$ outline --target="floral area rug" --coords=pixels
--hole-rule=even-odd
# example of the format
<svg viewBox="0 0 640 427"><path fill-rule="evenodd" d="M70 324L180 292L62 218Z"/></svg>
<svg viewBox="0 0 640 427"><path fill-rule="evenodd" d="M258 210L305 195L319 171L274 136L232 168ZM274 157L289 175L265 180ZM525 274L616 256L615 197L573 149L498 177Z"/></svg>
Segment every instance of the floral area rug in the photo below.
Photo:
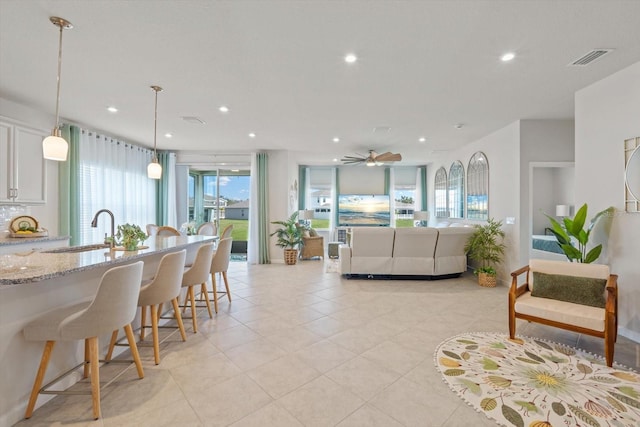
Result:
<svg viewBox="0 0 640 427"><path fill-rule="evenodd" d="M603 359L570 347L533 338L521 337L510 340L507 334L489 333L467 333L450 338L439 345L434 356L437 367L452 390L472 407L503 426L534 427L564 426L601 427L640 427L640 375L626 370L607 367Z"/></svg>

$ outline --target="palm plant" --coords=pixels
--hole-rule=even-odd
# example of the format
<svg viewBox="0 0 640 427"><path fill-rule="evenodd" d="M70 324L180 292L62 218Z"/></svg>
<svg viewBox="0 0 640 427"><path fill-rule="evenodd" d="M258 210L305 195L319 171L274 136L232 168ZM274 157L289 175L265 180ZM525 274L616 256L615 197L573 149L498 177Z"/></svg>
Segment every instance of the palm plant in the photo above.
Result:
<svg viewBox="0 0 640 427"><path fill-rule="evenodd" d="M494 265L499 264L502 260L506 246L502 241L505 237L505 233L502 229L502 221L496 221L491 217L485 225L475 225L475 231L469 238L464 249L468 254L470 258L480 263L480 266L474 270L474 274L485 273L485 274L495 276L496 272Z"/></svg>
<svg viewBox="0 0 640 427"><path fill-rule="evenodd" d="M588 208L586 202L576 213L573 219L567 217L563 218L563 225L550 216L545 214L550 221L552 226L551 230L557 240L558 244L568 258L571 262L588 263L592 263L600 256L602 249L602 244L597 245L587 252L587 247L589 240L590 234L598 219L604 215L611 215L615 209L612 206L596 214L591 220L587 229L583 229L586 219Z"/></svg>
<svg viewBox="0 0 640 427"><path fill-rule="evenodd" d="M297 219L298 215L298 211L295 211L286 221L273 221L272 224L280 225L281 227L275 230L271 235L277 237L276 245L285 249L297 249L303 243L302 239L304 227L298 223Z"/></svg>

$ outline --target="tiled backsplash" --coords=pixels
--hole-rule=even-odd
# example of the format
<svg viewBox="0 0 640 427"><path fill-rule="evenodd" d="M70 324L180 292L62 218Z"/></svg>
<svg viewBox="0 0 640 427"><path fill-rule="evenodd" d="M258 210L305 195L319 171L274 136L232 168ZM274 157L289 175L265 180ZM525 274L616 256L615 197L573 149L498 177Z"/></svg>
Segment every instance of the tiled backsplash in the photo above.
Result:
<svg viewBox="0 0 640 427"><path fill-rule="evenodd" d="M8 231L10 223L12 218L23 215L30 215L30 207L22 205L4 205L0 204L0 232L4 232Z"/></svg>

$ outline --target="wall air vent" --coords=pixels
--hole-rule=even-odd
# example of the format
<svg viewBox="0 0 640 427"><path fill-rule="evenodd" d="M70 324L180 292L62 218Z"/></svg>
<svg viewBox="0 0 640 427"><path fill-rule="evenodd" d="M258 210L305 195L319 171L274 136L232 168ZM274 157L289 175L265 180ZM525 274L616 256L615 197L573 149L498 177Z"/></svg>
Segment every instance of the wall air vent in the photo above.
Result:
<svg viewBox="0 0 640 427"><path fill-rule="evenodd" d="M568 65L569 66L576 66L580 67L589 65L603 56L613 51L613 49L594 49Z"/></svg>
<svg viewBox="0 0 640 427"><path fill-rule="evenodd" d="M195 116L183 116L182 119L187 122L193 124L205 124L205 121Z"/></svg>

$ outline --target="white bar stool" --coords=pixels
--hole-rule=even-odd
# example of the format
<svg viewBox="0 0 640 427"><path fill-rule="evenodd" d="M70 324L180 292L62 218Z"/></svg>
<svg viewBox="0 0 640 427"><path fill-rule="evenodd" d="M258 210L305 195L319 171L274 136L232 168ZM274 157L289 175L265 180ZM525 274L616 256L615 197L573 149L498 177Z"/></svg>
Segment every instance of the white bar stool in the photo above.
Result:
<svg viewBox="0 0 640 427"><path fill-rule="evenodd" d="M154 352L154 360L156 365L160 364L159 345L159 325L160 311L163 303L171 300L174 310L174 315L183 341L187 340L178 303L178 298L181 288L181 282L186 256L186 249L163 256L153 279L142 282L138 300L138 307L141 307L141 323L140 340L143 341L145 337L145 328L151 328L152 332ZM117 329L112 336L106 360L110 360L115 345L127 345L125 344L117 344ZM147 307L150 307L151 317L151 326L146 326L146 319Z"/></svg>
<svg viewBox="0 0 640 427"><path fill-rule="evenodd" d="M187 287L187 293L185 296L185 302L183 307L186 311L187 305L187 300L189 300L191 305L191 317L193 324L193 331L197 334L197 307L195 301L195 295L193 287L197 285L201 285L201 290L206 297L207 293L206 284L211 266L214 248L214 243L208 243L200 246L197 253L193 264L184 270L182 281L182 287ZM212 316L211 309L208 297L205 298L210 318Z"/></svg>
<svg viewBox="0 0 640 427"><path fill-rule="evenodd" d="M82 303L48 312L30 323L24 328L25 339L31 341L46 341L39 368L34 383L25 415L26 419L31 418L39 393L60 394L66 393L46 390L50 386L80 366L85 365L84 378L90 371L91 381L91 390L94 419L101 417L100 400L99 359L98 336L123 328L128 338L133 358L140 378L144 375L131 325L136 313L144 262L140 261L133 264L112 268L104 273L93 301ZM71 341L73 340L85 340L85 361L60 376L41 388L48 364L56 341Z"/></svg>
<svg viewBox="0 0 640 427"><path fill-rule="evenodd" d="M227 274L230 258L232 243L232 238L228 237L220 240L212 259L210 271L212 284L212 290L214 305L214 309L217 314L218 310L218 301L219 297L226 294L229 302L231 302L231 297L229 289ZM221 273L225 285L226 291L219 291L217 288L217 284L215 276L215 273Z"/></svg>

